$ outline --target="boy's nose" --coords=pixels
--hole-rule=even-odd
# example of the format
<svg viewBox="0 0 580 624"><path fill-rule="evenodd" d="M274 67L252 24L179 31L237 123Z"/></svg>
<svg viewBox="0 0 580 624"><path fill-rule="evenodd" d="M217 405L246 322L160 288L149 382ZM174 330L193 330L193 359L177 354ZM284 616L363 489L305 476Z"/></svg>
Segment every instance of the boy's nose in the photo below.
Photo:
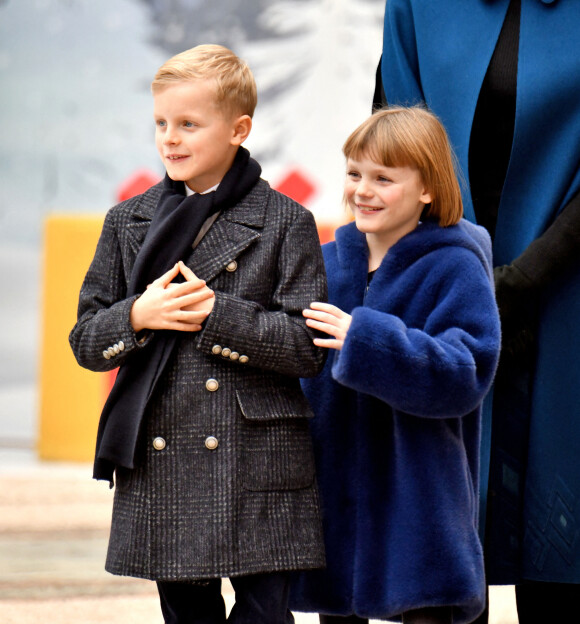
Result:
<svg viewBox="0 0 580 624"><path fill-rule="evenodd" d="M168 127L164 136L164 144L169 145L173 145L177 143L179 139L177 133L172 129Z"/></svg>

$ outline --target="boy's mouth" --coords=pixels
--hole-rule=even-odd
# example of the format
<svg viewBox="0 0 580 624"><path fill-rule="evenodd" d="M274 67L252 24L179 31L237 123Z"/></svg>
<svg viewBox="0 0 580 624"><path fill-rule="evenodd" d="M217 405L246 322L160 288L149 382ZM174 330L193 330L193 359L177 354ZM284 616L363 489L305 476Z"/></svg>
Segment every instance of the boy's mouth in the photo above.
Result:
<svg viewBox="0 0 580 624"><path fill-rule="evenodd" d="M169 160L174 160L172 161L184 159L188 157L185 155L168 155L165 157Z"/></svg>

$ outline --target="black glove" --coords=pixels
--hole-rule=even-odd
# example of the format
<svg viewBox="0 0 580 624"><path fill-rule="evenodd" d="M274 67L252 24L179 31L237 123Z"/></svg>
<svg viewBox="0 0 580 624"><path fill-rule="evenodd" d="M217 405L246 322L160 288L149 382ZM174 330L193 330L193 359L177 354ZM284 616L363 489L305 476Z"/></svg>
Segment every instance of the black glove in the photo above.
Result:
<svg viewBox="0 0 580 624"><path fill-rule="evenodd" d="M533 347L538 313L538 297L533 282L514 264L496 267L494 271L495 293L500 315L502 335L502 354L514 357L528 355Z"/></svg>
<svg viewBox="0 0 580 624"><path fill-rule="evenodd" d="M502 327L503 350L512 353L527 354L534 341L540 304L545 296L548 286L565 277L567 273L580 265L580 193L578 193L564 208L548 229L528 246L524 252L509 265L499 266L494 269L494 276L496 295Z"/></svg>

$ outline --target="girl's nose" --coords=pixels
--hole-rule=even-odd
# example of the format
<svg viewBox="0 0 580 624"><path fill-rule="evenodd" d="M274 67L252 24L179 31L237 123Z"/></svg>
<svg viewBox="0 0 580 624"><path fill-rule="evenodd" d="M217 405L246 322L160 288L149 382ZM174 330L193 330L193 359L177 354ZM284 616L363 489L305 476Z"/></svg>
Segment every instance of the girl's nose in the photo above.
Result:
<svg viewBox="0 0 580 624"><path fill-rule="evenodd" d="M372 194L372 190L368 183L364 180L361 179L357 185L356 192L357 195L364 197L368 197Z"/></svg>

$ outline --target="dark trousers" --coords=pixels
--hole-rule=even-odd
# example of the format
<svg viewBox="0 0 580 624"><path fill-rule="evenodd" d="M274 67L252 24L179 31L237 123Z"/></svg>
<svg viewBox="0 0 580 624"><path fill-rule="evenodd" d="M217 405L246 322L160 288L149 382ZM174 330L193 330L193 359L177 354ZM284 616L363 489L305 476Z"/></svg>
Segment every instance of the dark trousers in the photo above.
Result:
<svg viewBox="0 0 580 624"><path fill-rule="evenodd" d="M539 622L568 622L577 617L580 603L580 584L569 584L534 582L528 582L515 587L516 601L519 624L535 624ZM473 624L488 624L489 611L487 607L484 612Z"/></svg>
<svg viewBox="0 0 580 624"><path fill-rule="evenodd" d="M230 579L235 592L236 601L227 620L229 624L294 624L294 618L288 609L289 577L287 573L270 573L240 577L234 577ZM157 582L163 616L166 624L226 624L225 604L221 592L221 579L213 579L204 583L172 582Z"/></svg>
<svg viewBox="0 0 580 624"><path fill-rule="evenodd" d="M541 582L531 582L520 585L515 588L519 624L535 624L539 622L568 622L577 621L580 604L580 584L545 583Z"/></svg>
<svg viewBox="0 0 580 624"><path fill-rule="evenodd" d="M369 620L354 615L348 616L338 616L322 615L319 616L320 624L368 624Z"/></svg>
<svg viewBox="0 0 580 624"><path fill-rule="evenodd" d="M403 624L407 622L414 624L453 624L452 608L448 607L440 607L438 608L425 608L407 612L403 614ZM319 616L320 624L368 624L369 620L355 615L347 616L331 616L322 614Z"/></svg>

